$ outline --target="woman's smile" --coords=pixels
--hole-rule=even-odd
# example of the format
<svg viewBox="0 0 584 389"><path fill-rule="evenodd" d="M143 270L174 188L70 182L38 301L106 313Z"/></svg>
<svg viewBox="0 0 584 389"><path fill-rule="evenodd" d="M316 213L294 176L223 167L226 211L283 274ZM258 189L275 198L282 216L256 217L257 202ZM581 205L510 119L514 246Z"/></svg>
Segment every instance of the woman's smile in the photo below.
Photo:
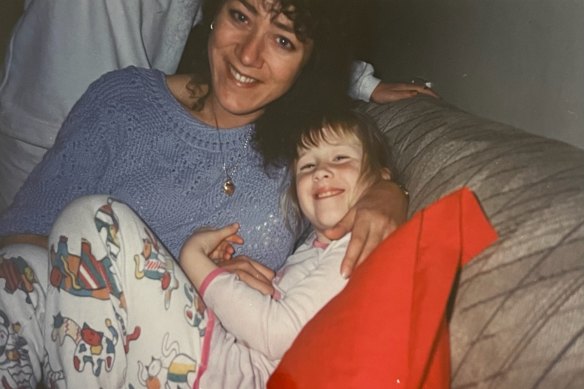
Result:
<svg viewBox="0 0 584 389"><path fill-rule="evenodd" d="M212 100L217 104L213 110L219 122L224 125L229 122L230 126L247 124L257 119L268 105L286 93L295 82L303 66L311 55L312 41L302 42L296 37L292 21L282 13L275 15L271 9L266 9L270 4L260 0L245 1L227 0L214 22L214 27L209 40L209 56L212 86Z"/></svg>
<svg viewBox="0 0 584 389"><path fill-rule="evenodd" d="M229 64L229 67L230 73L237 82L245 85L249 85L259 82L256 79L245 75L239 72L233 65Z"/></svg>

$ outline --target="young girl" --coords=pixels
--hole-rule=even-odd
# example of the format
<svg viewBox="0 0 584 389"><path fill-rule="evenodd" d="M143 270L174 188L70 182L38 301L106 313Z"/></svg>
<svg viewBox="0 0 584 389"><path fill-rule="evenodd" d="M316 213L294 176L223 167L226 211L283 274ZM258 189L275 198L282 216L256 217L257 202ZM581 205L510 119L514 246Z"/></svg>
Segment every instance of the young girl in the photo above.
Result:
<svg viewBox="0 0 584 389"><path fill-rule="evenodd" d="M291 168L293 180L285 205L302 211L291 212L300 218L300 213L312 224L313 230L273 279L275 291L271 296L264 295L241 281L234 275L217 266L212 257L228 257L233 249L225 250L225 243L244 243L237 234L238 224L232 224L217 230L209 230L196 233L184 244L180 255L180 264L206 304L207 330L203 344L203 366L207 367L201 378L201 387L264 387L269 376L305 323L345 286L347 280L340 275L339 268L349 240L348 235L336 241L329 241L324 234L325 230L334 226L356 202L367 188L378 180L389 180L391 176L385 144L379 133L361 117L351 111L329 115L300 134Z"/></svg>

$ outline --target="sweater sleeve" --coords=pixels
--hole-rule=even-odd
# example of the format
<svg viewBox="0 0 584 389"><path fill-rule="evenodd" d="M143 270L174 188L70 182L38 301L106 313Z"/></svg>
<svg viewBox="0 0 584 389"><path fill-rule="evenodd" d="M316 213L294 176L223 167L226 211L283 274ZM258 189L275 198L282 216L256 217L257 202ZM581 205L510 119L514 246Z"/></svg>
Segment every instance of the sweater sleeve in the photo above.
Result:
<svg viewBox="0 0 584 389"><path fill-rule="evenodd" d="M372 94L374 90L381 81L381 80L374 76L374 69L372 65L368 63L360 61L354 61L352 65L351 74L351 80L348 94L351 98L366 101L364 102L369 102Z"/></svg>
<svg viewBox="0 0 584 389"><path fill-rule="evenodd" d="M281 298L277 300L263 295L240 281L235 275L227 273L220 274L207 286L203 298L208 307L213 311L227 330L249 347L258 351L271 360L280 360L302 328L312 317L346 285L347 280L340 276L340 265L346 249L346 244L331 246L323 253L316 267L298 282L283 293Z"/></svg>
<svg viewBox="0 0 584 389"><path fill-rule="evenodd" d="M115 144L106 133L107 122L108 93L111 77L104 76L89 87L87 91L76 104L63 124L54 145L45 155L42 160L34 169L15 197L13 203L0 217L0 235L24 234L26 233L47 235L57 215L64 206L73 199L86 194L107 192L97 190L111 154L110 145Z"/></svg>

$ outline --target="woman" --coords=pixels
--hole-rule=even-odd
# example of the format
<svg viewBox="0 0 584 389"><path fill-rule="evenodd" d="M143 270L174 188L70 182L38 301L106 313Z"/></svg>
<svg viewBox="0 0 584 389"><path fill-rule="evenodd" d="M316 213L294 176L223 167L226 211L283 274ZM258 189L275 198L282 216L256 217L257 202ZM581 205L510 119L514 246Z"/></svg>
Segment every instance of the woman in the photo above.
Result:
<svg viewBox="0 0 584 389"><path fill-rule="evenodd" d="M23 14L15 25L4 55L6 59L0 83L0 192L0 213L8 206L30 172L54 142L57 134L73 105L92 82L106 72L131 65L162 70L167 74L175 74L192 25L200 19L201 0L169 0L122 2L116 0L64 2L57 0L26 0ZM407 98L421 89L412 84L387 84L374 77L372 65L355 61L351 93L353 97L380 103L392 99ZM187 65L184 72L192 72ZM187 49L185 59L190 54Z"/></svg>
<svg viewBox="0 0 584 389"><path fill-rule="evenodd" d="M33 387L43 369L47 380L60 369L50 365L42 350L54 344L49 332L62 341L71 334L54 332L65 319L44 314L55 310L53 298L44 302L49 271L46 265L46 237L58 212L69 202L80 195L106 193L126 203L136 211L174 257L184 241L196 227L223 225L234 220L240 221L240 233L247 242L237 254L247 255L276 270L291 251L295 241L279 213L278 198L287 174L273 163L287 146L287 120L324 102L343 104L334 98L345 95L351 58L337 39L344 39L340 1L295 1L229 0L210 3L204 12L210 33L208 43L208 75L200 70L194 80L187 76L165 77L161 72L132 68L110 73L92 85L70 113L53 148L35 170L0 221L0 232L6 244L19 242L44 244L45 249L13 244L3 248L2 268L13 268L14 288L6 276L0 303L8 340L2 352L21 359L11 361L1 373L10 383L22 376ZM390 225L404 220L406 200L397 185L387 182L372 188L349 214L337 234L343 234L356 218L344 273L388 232ZM150 256L165 250L149 232L143 232L145 243L142 259L137 259L136 270L145 280L145 293L161 294L168 315L156 315L163 325L172 325L183 310L171 301L180 294L172 289L177 277L185 277L172 264ZM96 277L104 274L95 268L65 265L52 261L50 279L52 295L73 294L95 299L106 292L106 298L120 298L119 287ZM93 374L100 373L100 363L111 361L110 346L118 351L118 361L131 350L132 326L115 328L100 322L101 331L90 326L78 332L91 338L77 345L96 352L80 355L79 368L91 366ZM96 225L104 235L106 249L91 263L98 266L116 258L116 224L105 205L96 215ZM67 242L70 256L82 264L85 252L81 238ZM91 339L107 340L109 332L121 334L123 341L91 349ZM244 260L242 265L255 275L260 266ZM188 329L175 332L177 339L188 338ZM93 283L91 287L79 281L84 275ZM144 314L153 314L145 297Z"/></svg>

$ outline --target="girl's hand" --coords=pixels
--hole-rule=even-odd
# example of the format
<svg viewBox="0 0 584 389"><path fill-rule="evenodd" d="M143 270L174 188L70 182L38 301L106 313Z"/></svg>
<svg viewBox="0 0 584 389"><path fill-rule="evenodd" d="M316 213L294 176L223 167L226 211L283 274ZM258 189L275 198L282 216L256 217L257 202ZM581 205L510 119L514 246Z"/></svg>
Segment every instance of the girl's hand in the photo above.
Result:
<svg viewBox="0 0 584 389"><path fill-rule="evenodd" d="M215 264L220 265L222 262L230 260L235 252L235 250L232 244L233 243L241 244L244 241L238 242L232 242L233 239L229 240L225 239L225 240L221 241L217 247L209 254L209 257ZM238 237L236 234L232 237Z"/></svg>
<svg viewBox="0 0 584 389"><path fill-rule="evenodd" d="M184 258L189 256L190 253L202 254L215 262L222 260L229 260L234 252L233 244L243 244L243 240L240 236L236 234L239 228L237 222L218 229L202 229L197 231L189 238L184 243L178 260L182 263Z"/></svg>
<svg viewBox="0 0 584 389"><path fill-rule="evenodd" d="M198 290L204 280L213 270L217 268L217 264L211 257L211 254L222 258L226 256L229 257L233 254L231 244L243 244L243 239L237 233L239 225L236 223L218 229L199 230L186 240L181 249L179 257L179 261L180 265L189 279Z"/></svg>
<svg viewBox="0 0 584 389"><path fill-rule="evenodd" d="M240 280L244 282L249 286L257 290L264 295L271 295L275 291L272 282L275 275L274 271L246 256L241 255L234 258L229 261L225 261L221 262L220 266L227 271L237 274Z"/></svg>
<svg viewBox="0 0 584 389"><path fill-rule="evenodd" d="M341 265L341 273L344 277L348 278L355 267L359 264L374 250L377 245L406 220L408 199L402 190L395 182L382 180L371 187L336 226L326 231L325 235L332 240L339 239L351 230L352 234L345 256Z"/></svg>

